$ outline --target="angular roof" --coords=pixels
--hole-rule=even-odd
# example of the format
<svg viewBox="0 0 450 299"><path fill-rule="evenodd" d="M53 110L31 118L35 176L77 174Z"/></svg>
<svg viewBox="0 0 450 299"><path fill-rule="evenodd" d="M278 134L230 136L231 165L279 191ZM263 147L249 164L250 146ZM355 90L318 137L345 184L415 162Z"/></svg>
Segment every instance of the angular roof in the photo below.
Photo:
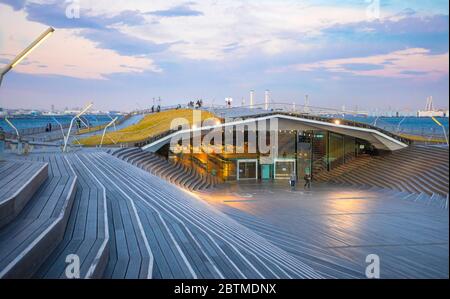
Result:
<svg viewBox="0 0 450 299"><path fill-rule="evenodd" d="M205 126L187 130L174 131L170 132L165 136L151 142L143 147L144 150L155 151L171 141L172 138L191 132L212 130L216 128L247 124L276 118L278 120L284 122L283 129L295 129L296 127L306 127L312 129L324 130L358 138L369 142L377 149L394 151L404 148L408 146L408 140L373 126L356 122L343 120L339 120L339 124L332 120L334 119L301 114L277 112L270 112L264 114L248 116L246 119L234 119L230 122L209 126Z"/></svg>

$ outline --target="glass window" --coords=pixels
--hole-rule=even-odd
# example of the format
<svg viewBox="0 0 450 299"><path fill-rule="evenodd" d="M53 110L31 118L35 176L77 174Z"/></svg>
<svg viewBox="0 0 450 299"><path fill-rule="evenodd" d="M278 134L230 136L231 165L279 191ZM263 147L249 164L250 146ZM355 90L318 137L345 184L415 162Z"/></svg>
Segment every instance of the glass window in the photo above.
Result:
<svg viewBox="0 0 450 299"><path fill-rule="evenodd" d="M295 162L294 160L292 160L287 161L276 161L275 164L275 178L284 178L289 179L292 173L295 173Z"/></svg>
<svg viewBox="0 0 450 299"><path fill-rule="evenodd" d="M329 154L328 158L330 169L330 170L335 168L343 164L344 162L344 141L343 136L338 134L333 133L329 133Z"/></svg>
<svg viewBox="0 0 450 299"><path fill-rule="evenodd" d="M255 161L239 161L238 164L238 178L239 180L246 179L256 179L257 177L257 162Z"/></svg>

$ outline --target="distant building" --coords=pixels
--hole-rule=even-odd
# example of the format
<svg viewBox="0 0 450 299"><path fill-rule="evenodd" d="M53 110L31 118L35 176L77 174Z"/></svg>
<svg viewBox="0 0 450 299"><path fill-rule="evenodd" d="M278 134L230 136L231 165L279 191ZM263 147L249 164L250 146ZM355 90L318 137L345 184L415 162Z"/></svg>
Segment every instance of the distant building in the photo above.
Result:
<svg viewBox="0 0 450 299"><path fill-rule="evenodd" d="M417 112L417 116L420 117L449 117L449 112L448 110L438 109L434 109L433 103L433 99L431 96L427 98L427 101L425 110L420 110Z"/></svg>
<svg viewBox="0 0 450 299"><path fill-rule="evenodd" d="M447 111L441 110L425 111L421 111L419 110L417 114L418 117L448 117L448 109Z"/></svg>
<svg viewBox="0 0 450 299"><path fill-rule="evenodd" d="M269 110L270 95L270 91L268 90L266 90L265 93L265 107L264 105L265 110Z"/></svg>
<svg viewBox="0 0 450 299"><path fill-rule="evenodd" d="M253 89L250 93L250 108L253 108L254 104L254 97L255 93Z"/></svg>

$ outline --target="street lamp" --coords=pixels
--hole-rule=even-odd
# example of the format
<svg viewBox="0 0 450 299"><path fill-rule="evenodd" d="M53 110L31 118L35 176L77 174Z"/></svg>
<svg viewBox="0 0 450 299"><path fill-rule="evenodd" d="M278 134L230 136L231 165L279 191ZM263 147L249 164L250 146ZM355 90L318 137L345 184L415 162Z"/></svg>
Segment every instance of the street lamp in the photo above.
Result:
<svg viewBox="0 0 450 299"><path fill-rule="evenodd" d="M105 135L108 128L109 127L114 124L115 127L115 122L117 121L118 117L115 117L115 118L111 120L111 122L106 125L103 132L100 145L100 149L102 147Z"/></svg>
<svg viewBox="0 0 450 299"><path fill-rule="evenodd" d="M20 135L18 130L14 125L12 122L11 123L7 117L5 117L5 120L9 126L10 126L15 130L17 137L17 150L18 154L20 154L22 149L21 147L22 143L21 145L21 140Z"/></svg>
<svg viewBox="0 0 450 299"><path fill-rule="evenodd" d="M114 119L117 120L117 116L116 118L114 118L108 113L107 112L108 117L112 120L114 120ZM114 124L114 130L117 131L117 130L116 126L115 121L114 121L113 126Z"/></svg>
<svg viewBox="0 0 450 299"><path fill-rule="evenodd" d="M4 75L8 72L15 67L24 59L36 48L50 36L55 30L54 28L50 27L45 31L39 37L24 50L18 55L7 65L0 71L0 85L1 85Z"/></svg>
<svg viewBox="0 0 450 299"><path fill-rule="evenodd" d="M64 152L66 152L67 144L69 139L73 124L74 120L78 118L78 119L85 113L93 106L93 103L89 103L85 108L72 118L67 135L65 138L64 146L63 151Z"/></svg>
<svg viewBox="0 0 450 299"><path fill-rule="evenodd" d="M63 139L65 142L65 135L63 127L61 123L54 117L53 116L53 120L58 124L60 128L62 133Z"/></svg>
<svg viewBox="0 0 450 299"><path fill-rule="evenodd" d="M444 136L446 141L447 146L449 146L449 142L445 126L440 123L433 115L432 117L431 117L434 122L443 129Z"/></svg>

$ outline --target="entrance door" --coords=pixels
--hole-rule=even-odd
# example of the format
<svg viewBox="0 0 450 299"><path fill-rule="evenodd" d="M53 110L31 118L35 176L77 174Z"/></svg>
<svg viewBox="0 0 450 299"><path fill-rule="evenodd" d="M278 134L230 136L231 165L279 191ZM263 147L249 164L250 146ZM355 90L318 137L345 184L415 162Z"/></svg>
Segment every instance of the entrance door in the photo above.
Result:
<svg viewBox="0 0 450 299"><path fill-rule="evenodd" d="M292 173L296 174L296 160L294 159L275 159L274 164L275 162L274 173L274 178L277 179L289 179Z"/></svg>
<svg viewBox="0 0 450 299"><path fill-rule="evenodd" d="M272 165L263 164L265 165L261 165L261 177L263 180L267 180L271 178L270 174L271 166Z"/></svg>
<svg viewBox="0 0 450 299"><path fill-rule="evenodd" d="M255 160L251 159L253 160L238 160L237 163L237 178L238 180L242 180L257 179L258 177L258 163L256 159Z"/></svg>

